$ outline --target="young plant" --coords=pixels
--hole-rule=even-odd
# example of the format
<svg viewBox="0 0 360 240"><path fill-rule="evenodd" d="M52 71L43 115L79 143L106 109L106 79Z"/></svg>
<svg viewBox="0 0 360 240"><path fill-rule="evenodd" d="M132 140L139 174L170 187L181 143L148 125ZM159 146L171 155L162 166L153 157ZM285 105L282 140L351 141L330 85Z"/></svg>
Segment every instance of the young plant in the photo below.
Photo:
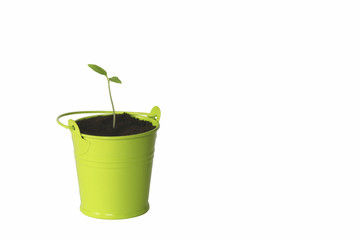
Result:
<svg viewBox="0 0 360 240"><path fill-rule="evenodd" d="M96 72L102 75L106 76L108 83L108 87L111 103L113 111L113 128L115 128L116 117L115 110L111 94L110 85L110 81L117 83L122 83L118 77L114 76L110 78L108 78L107 73L104 69L96 65L92 64L88 64L88 66Z"/></svg>

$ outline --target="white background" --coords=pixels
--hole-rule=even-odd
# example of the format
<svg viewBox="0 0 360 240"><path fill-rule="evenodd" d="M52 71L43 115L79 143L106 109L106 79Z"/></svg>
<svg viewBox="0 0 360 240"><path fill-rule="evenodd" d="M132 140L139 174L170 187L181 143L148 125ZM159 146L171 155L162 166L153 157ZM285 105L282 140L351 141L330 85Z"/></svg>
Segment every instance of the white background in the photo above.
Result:
<svg viewBox="0 0 360 240"><path fill-rule="evenodd" d="M0 91L1 113L0 210L0 239L210 239L360 239L360 208L360 116L359 111L360 91L360 9L358 1L195 1L34 1L1 1L0 6ZM98 64L123 81L122 85L111 84L116 110L148 112L157 104L162 110L161 127L158 133L150 196L150 211L141 217L125 220L101 220L88 217L81 213L74 156L70 133L54 121L58 115L66 112L84 110L111 110L105 79L87 67L87 63Z"/></svg>

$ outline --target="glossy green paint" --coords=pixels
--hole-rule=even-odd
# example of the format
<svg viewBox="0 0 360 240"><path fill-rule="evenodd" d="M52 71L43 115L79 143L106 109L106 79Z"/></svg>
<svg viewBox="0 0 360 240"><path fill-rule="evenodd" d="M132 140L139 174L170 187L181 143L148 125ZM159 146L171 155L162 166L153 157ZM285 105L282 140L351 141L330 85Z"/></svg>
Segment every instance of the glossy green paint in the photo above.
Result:
<svg viewBox="0 0 360 240"><path fill-rule="evenodd" d="M148 200L155 143L157 130L159 129L160 111L159 107L154 107L150 113L132 113L126 112L137 118L151 122L156 128L145 133L137 134L128 136L108 137L81 134L75 121L70 119L67 126L58 121L60 117L73 114L87 112L75 112L60 115L57 120L59 124L66 128L70 129L72 135L78 178L81 202L80 210L86 215L92 217L106 219L121 219L135 217L143 214L147 212L149 208Z"/></svg>

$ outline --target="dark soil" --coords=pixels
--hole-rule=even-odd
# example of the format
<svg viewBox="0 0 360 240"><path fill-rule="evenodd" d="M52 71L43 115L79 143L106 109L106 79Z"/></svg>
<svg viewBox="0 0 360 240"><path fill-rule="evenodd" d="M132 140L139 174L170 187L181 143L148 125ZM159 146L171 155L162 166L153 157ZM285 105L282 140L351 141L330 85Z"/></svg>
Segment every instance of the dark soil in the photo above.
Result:
<svg viewBox="0 0 360 240"><path fill-rule="evenodd" d="M116 125L113 129L113 115L104 116L100 116L79 120L76 121L79 127L81 133L90 135L103 136L123 136L137 134L146 132L151 130L155 128L151 122L146 121L135 118L130 115L126 113L121 114L116 114Z"/></svg>

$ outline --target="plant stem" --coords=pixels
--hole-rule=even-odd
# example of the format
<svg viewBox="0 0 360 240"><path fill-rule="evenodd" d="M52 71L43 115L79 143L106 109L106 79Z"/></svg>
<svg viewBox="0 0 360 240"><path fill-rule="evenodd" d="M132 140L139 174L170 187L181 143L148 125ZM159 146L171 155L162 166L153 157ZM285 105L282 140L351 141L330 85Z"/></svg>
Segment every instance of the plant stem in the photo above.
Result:
<svg viewBox="0 0 360 240"><path fill-rule="evenodd" d="M116 118L115 110L111 94L110 85L110 81L108 77L106 76L107 77L108 85L109 93L112 107L113 111L113 128L115 128L115 124Z"/></svg>

